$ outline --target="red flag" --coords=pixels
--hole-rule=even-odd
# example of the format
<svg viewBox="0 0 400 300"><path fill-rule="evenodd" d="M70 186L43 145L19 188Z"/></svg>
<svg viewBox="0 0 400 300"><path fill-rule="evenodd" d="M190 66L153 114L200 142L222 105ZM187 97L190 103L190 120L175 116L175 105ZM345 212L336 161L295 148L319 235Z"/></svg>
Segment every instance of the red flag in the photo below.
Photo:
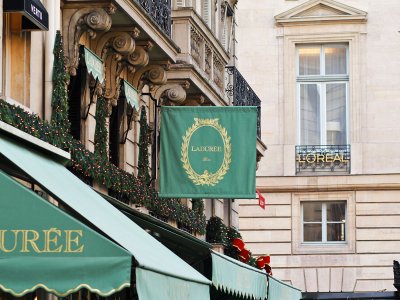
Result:
<svg viewBox="0 0 400 300"><path fill-rule="evenodd" d="M258 193L259 201L259 206L263 209L265 210L265 199L261 193L260 194L259 190L256 189L257 195Z"/></svg>

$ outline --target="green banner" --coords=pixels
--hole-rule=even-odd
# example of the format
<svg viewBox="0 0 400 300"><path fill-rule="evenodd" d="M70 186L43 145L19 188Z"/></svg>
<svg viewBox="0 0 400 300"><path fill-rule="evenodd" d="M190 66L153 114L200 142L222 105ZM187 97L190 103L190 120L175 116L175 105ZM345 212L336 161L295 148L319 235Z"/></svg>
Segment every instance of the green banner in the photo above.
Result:
<svg viewBox="0 0 400 300"><path fill-rule="evenodd" d="M104 79L103 70L103 61L94 53L89 49L85 47L84 48L84 54L86 66L89 73L91 73L94 78L99 80L100 83L103 83Z"/></svg>
<svg viewBox="0 0 400 300"><path fill-rule="evenodd" d="M160 197L189 198L255 198L256 145L257 107L161 107L161 114L160 187Z"/></svg>
<svg viewBox="0 0 400 300"><path fill-rule="evenodd" d="M139 101L138 92L131 84L124 80L123 80L125 96L129 105L137 111L139 111Z"/></svg>

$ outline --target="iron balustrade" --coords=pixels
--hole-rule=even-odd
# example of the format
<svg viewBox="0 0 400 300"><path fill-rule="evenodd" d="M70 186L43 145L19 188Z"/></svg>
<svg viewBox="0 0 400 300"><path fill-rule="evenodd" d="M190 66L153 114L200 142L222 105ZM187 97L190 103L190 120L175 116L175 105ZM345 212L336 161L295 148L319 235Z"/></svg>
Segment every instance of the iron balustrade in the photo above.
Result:
<svg viewBox="0 0 400 300"><path fill-rule="evenodd" d="M257 106L257 137L261 139L261 101L253 90L235 66L229 66L225 68L226 70L226 85L225 90L226 94L230 101L234 106Z"/></svg>
<svg viewBox="0 0 400 300"><path fill-rule="evenodd" d="M171 0L136 0L144 9L158 25L163 32L168 36L171 37Z"/></svg>
<svg viewBox="0 0 400 300"><path fill-rule="evenodd" d="M351 162L350 145L298 145L296 148L296 174L302 173L335 172L339 172L350 173Z"/></svg>

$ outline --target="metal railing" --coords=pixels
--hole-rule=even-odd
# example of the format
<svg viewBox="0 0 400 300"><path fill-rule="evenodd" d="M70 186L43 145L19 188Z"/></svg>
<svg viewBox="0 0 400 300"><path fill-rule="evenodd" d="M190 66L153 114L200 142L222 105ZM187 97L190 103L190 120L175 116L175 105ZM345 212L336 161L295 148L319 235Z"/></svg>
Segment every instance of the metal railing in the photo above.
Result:
<svg viewBox="0 0 400 300"><path fill-rule="evenodd" d="M296 174L303 173L333 172L337 172L350 173L351 162L350 145L298 145L296 148Z"/></svg>
<svg viewBox="0 0 400 300"><path fill-rule="evenodd" d="M226 72L226 81L225 90L226 94L230 101L234 106L257 106L257 137L261 139L261 101L253 90L235 66L229 66L225 68Z"/></svg>
<svg viewBox="0 0 400 300"><path fill-rule="evenodd" d="M171 37L171 0L136 0L144 9L158 25L163 32L168 36Z"/></svg>

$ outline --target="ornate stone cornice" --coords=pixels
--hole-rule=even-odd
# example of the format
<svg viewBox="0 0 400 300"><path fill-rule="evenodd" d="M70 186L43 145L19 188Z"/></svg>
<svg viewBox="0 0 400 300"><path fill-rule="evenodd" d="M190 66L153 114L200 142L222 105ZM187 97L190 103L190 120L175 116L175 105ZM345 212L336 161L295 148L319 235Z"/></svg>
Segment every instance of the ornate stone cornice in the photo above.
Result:
<svg viewBox="0 0 400 300"><path fill-rule="evenodd" d="M63 15L64 43L64 50L66 54L66 63L69 73L74 76L79 62L79 43L80 39L85 32L88 33L89 37L92 39L96 38L97 33L108 31L111 27L112 22L110 15L115 13L116 5L111 4L106 7L88 7L77 9L68 9L64 10Z"/></svg>

